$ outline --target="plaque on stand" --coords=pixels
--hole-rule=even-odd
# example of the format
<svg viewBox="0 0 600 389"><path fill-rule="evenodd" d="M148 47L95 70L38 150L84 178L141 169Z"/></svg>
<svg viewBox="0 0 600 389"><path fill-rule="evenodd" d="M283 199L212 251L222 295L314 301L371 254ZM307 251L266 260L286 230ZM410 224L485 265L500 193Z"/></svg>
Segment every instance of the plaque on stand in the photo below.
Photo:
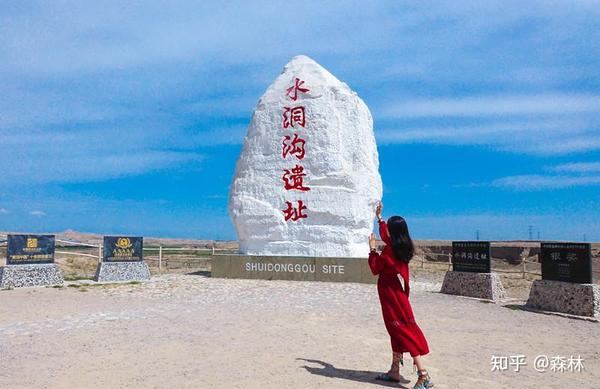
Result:
<svg viewBox="0 0 600 389"><path fill-rule="evenodd" d="M506 298L506 293L499 277L497 273L491 272L491 253L490 242L474 241L458 241L452 243L452 260L453 270L446 273L441 289L441 293L478 298L496 301L501 300Z"/></svg>
<svg viewBox="0 0 600 389"><path fill-rule="evenodd" d="M102 260L97 267L95 279L98 282L140 281L147 280L151 277L148 265L143 261L143 237L105 236L103 243L103 255Z"/></svg>
<svg viewBox="0 0 600 389"><path fill-rule="evenodd" d="M547 242L541 244L542 280L537 280L533 283L527 303L528 307L547 311L551 311L583 316L600 317L600 285L593 284L591 245L587 243Z"/></svg>
<svg viewBox="0 0 600 389"><path fill-rule="evenodd" d="M6 266L0 268L0 288L7 288L62 285L64 281L62 274L58 265L54 263L55 243L55 239L54 235L40 235L10 234L7 238L7 249Z"/></svg>

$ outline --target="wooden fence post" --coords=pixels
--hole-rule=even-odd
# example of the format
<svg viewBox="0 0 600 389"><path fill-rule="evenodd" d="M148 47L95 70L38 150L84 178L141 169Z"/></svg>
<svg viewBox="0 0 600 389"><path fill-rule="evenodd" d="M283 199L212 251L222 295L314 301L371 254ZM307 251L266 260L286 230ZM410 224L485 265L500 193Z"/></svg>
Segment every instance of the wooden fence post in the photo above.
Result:
<svg viewBox="0 0 600 389"><path fill-rule="evenodd" d="M159 271L162 271L162 245L160 245L159 248L159 254L158 263Z"/></svg>
<svg viewBox="0 0 600 389"><path fill-rule="evenodd" d="M527 260L523 259L523 267L522 272L523 270L522 278L525 279L526 279L526 261Z"/></svg>

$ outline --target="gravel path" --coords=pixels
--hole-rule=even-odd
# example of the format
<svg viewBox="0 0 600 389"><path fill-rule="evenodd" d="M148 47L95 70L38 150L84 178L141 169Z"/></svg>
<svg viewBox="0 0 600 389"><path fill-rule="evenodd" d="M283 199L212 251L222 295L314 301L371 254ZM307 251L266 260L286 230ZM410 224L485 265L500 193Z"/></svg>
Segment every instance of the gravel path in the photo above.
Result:
<svg viewBox="0 0 600 389"><path fill-rule="evenodd" d="M380 387L371 377L389 365L389 341L383 325L375 285L249 280L224 280L195 275L163 275L146 283L0 291L0 388L147 387L231 388ZM411 299L416 316L429 341L432 353L426 360L438 388L504 388L525 387L562 388L567 387L600 388L600 323L540 314L470 299L438 294L439 284L434 282L415 282ZM561 356L581 355L586 369L582 372L536 372L532 364L536 355ZM525 355L528 363L519 371L491 372L491 356ZM414 381L409 356L402 372L408 380ZM411 387L407 380L401 387Z"/></svg>

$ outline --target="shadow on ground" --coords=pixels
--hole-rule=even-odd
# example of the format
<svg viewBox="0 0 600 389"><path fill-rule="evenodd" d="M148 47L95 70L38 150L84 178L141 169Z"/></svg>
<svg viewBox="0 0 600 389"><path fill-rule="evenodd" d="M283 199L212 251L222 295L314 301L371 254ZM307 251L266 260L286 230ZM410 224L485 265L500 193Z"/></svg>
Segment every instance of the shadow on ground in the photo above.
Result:
<svg viewBox="0 0 600 389"><path fill-rule="evenodd" d="M514 310L518 310L535 314L539 314L544 315L560 317L568 319L572 319L577 320L593 322L600 322L600 318L589 316L581 316L565 313L551 311L547 311L541 310L528 306L524 304L506 304L502 307Z"/></svg>
<svg viewBox="0 0 600 389"><path fill-rule="evenodd" d="M186 273L186 275L197 275L205 277L211 277L211 271L196 271L194 272Z"/></svg>
<svg viewBox="0 0 600 389"><path fill-rule="evenodd" d="M382 372L346 369L337 368L331 364L319 360L300 358L295 359L309 363L320 365L319 367L305 365L301 367L312 374L333 378L343 379L358 382L390 387L409 389L401 384L409 384L410 381L401 376L400 383L396 383L380 381L375 380L375 377Z"/></svg>

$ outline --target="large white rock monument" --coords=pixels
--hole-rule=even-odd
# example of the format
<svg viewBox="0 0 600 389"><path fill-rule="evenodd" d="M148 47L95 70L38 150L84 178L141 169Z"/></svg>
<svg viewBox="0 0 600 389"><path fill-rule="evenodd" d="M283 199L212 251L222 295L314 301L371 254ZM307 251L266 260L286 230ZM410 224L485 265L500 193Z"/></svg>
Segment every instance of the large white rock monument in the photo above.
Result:
<svg viewBox="0 0 600 389"><path fill-rule="evenodd" d="M374 138L372 117L365 103L347 86L308 56L297 56L290 61L260 99L255 109L236 168L235 176L230 190L229 211L237 232L241 253L252 255L276 255L322 257L366 257L369 251L367 239L372 230L374 219L374 210L382 195L382 187L376 143Z"/></svg>

